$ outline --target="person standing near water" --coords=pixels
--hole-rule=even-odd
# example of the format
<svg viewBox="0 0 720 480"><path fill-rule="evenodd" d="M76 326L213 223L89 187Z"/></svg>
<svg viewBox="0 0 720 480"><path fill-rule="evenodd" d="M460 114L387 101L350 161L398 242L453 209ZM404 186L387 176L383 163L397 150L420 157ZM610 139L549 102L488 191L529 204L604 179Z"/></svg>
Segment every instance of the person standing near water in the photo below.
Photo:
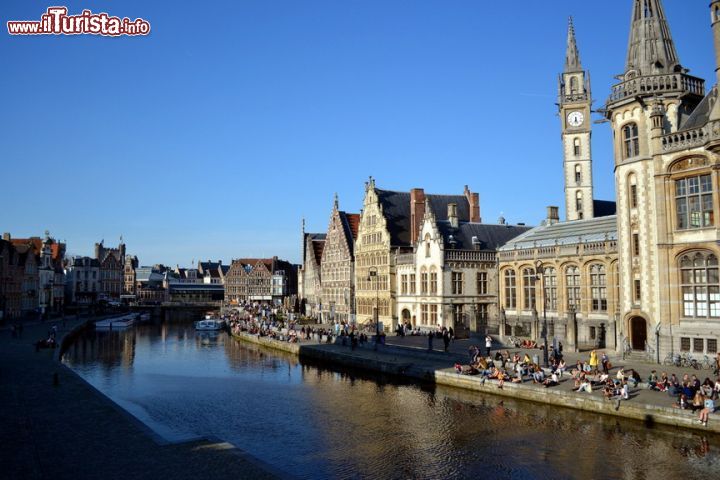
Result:
<svg viewBox="0 0 720 480"><path fill-rule="evenodd" d="M433 349L433 339L434 335L432 331L429 331L428 334L428 352L431 352Z"/></svg>

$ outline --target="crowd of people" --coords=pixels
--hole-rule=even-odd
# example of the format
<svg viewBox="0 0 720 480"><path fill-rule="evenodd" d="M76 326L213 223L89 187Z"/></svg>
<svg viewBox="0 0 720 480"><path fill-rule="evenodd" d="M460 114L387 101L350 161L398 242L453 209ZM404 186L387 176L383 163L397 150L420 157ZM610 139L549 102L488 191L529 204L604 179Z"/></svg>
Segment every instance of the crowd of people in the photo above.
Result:
<svg viewBox="0 0 720 480"><path fill-rule="evenodd" d="M541 368L538 354L516 352L511 354L508 350L494 352L494 356L490 354L490 339L486 339L486 351L482 352L478 346L474 345L469 348L469 362L466 366L458 362L453 366L458 374L471 375L479 375L483 384L488 380L497 380L497 386L500 390L508 380L514 383L523 383L527 381L547 388L557 386L568 370L573 384L572 391L587 393L601 391L604 398L617 401L616 408L618 410L621 400L630 400L631 389L635 389L644 381L638 370L621 368L613 375L609 372L613 367L606 353L592 350L586 361L578 360L569 368L563 356L561 348L553 348L549 356L549 369ZM706 426L709 414L714 412L716 403L720 398L720 375L715 382L708 377L702 381L695 375L686 374L680 379L674 374L663 372L658 375L657 371L653 370L643 383L648 389L665 393L677 398L676 407L699 413L697 421Z"/></svg>

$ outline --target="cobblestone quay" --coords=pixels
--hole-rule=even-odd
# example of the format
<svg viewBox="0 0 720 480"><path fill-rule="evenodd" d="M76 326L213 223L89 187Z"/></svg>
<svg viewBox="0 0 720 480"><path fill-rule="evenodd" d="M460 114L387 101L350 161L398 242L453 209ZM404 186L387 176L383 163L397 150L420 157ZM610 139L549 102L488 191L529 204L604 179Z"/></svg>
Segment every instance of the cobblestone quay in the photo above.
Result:
<svg viewBox="0 0 720 480"><path fill-rule="evenodd" d="M22 338L13 338L8 328L0 331L0 463L0 478L17 480L32 479L201 479L267 479L289 477L227 443L211 439L199 439L179 444L166 444L146 427L58 361L56 350L35 351L34 342L47 336L51 323L25 326ZM57 321L59 339L85 324L85 320L68 320L65 325Z"/></svg>

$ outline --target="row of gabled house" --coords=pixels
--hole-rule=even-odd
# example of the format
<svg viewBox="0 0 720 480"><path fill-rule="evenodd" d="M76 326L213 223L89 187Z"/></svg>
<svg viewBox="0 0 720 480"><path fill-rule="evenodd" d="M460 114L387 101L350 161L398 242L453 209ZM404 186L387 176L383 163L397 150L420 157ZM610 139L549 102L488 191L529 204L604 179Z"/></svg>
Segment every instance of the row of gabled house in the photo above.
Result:
<svg viewBox="0 0 720 480"><path fill-rule="evenodd" d="M343 321L364 324L373 322L375 312L385 330L394 329L401 323L416 328L434 329L439 326L476 330L498 315L497 284L497 249L507 241L529 229L522 225L508 225L502 220L497 224L486 224L481 222L479 196L466 186L462 195L440 195L430 194L419 188L406 192L378 189L373 178L366 183L363 208L359 214L350 214L339 209L337 196L334 203L327 233L308 233L303 231L303 266L299 275L301 307L306 315L318 317L325 321Z"/></svg>
<svg viewBox="0 0 720 480"><path fill-rule="evenodd" d="M0 320L16 318L23 316L34 316L62 310L65 298L64 291L65 279L63 264L65 252L65 244L52 239L46 231L45 239L38 237L22 238L12 238L9 233L4 233L0 243Z"/></svg>

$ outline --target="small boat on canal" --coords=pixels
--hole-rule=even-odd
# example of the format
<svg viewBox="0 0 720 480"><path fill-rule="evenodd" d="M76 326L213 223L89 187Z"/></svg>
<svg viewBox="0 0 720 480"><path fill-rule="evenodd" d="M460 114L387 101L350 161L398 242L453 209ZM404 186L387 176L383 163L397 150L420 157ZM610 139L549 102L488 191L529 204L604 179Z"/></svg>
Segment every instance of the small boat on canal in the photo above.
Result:
<svg viewBox="0 0 720 480"><path fill-rule="evenodd" d="M126 328L132 326L135 322L137 314L123 315L125 316L111 318L95 322L96 329L105 329Z"/></svg>
<svg viewBox="0 0 720 480"><path fill-rule="evenodd" d="M210 318L206 318L206 319L195 322L195 329L199 331L216 331L221 330L224 326L224 321L219 319Z"/></svg>

